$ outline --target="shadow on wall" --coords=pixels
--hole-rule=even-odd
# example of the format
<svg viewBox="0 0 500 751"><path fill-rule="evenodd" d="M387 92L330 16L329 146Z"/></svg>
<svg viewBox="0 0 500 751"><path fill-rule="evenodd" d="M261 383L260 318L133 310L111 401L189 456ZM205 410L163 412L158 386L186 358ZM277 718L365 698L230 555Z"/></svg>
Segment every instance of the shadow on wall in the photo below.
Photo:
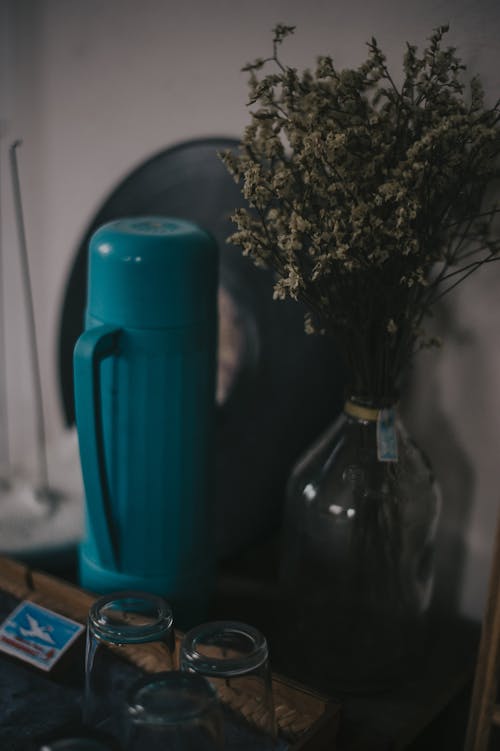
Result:
<svg viewBox="0 0 500 751"><path fill-rule="evenodd" d="M436 349L422 352L417 356L410 391L408 403L405 407L407 422L415 439L428 456L441 490L442 498L441 515L436 537L435 559L436 573L433 607L435 612L446 617L460 612L467 556L466 532L472 511L475 491L475 472L471 458L460 441L456 427L443 408L446 385L442 370L442 363L449 349L458 347L465 353L472 340L468 331L458 328L447 305L443 304L436 308L433 333L441 336L445 342L443 351Z"/></svg>

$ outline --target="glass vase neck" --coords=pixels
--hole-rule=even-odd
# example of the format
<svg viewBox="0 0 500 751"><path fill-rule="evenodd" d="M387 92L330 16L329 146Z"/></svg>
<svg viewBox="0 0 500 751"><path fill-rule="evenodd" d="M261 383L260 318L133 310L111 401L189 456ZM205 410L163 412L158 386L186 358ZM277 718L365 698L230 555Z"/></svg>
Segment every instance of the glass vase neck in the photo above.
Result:
<svg viewBox="0 0 500 751"><path fill-rule="evenodd" d="M344 413L351 417L369 421L377 421L380 411L384 409L397 408L397 402L396 398L373 398L373 399L351 395L346 400L344 404Z"/></svg>

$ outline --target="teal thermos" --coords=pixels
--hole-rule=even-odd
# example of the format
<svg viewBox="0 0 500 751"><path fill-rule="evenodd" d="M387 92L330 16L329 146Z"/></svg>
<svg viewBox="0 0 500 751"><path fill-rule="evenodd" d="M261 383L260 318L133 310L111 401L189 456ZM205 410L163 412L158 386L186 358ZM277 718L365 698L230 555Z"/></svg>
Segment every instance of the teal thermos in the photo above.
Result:
<svg viewBox="0 0 500 751"><path fill-rule="evenodd" d="M166 596L173 605L177 624L185 628L203 619L213 579L215 555L213 537L215 384L218 256L216 244L210 235L191 222L161 217L120 219L100 227L90 240L85 330L77 342L74 353L75 410L85 497L85 535L80 547L80 574L82 586L98 593L129 589L150 591Z"/></svg>

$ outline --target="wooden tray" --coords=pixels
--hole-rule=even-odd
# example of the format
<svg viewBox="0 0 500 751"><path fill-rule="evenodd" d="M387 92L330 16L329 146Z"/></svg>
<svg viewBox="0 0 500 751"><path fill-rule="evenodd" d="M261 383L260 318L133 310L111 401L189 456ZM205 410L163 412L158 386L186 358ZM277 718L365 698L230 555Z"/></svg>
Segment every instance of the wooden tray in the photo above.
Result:
<svg viewBox="0 0 500 751"><path fill-rule="evenodd" d="M288 741L291 751L334 751L339 717L339 705L281 676L273 675L273 690L276 714L280 735ZM90 607L97 597L66 582L5 557L0 556L0 589L20 599L28 599L84 624ZM146 670L151 667L152 656L148 649L148 645L138 645L133 660L140 667ZM182 635L177 633L177 648Z"/></svg>

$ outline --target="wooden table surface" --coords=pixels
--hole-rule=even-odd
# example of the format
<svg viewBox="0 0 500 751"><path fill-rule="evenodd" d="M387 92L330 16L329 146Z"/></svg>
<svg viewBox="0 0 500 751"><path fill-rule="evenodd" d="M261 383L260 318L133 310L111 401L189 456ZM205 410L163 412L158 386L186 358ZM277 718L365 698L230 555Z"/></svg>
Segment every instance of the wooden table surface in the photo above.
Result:
<svg viewBox="0 0 500 751"><path fill-rule="evenodd" d="M385 691L362 696L342 695L332 690L319 678L317 683L307 681L310 688L330 697L335 704L340 704L340 727L335 744L330 751L409 751L430 747L417 745L418 739L424 738L429 729L452 705L472 681L480 632L479 624L459 619L447 620L435 616L428 650L413 672L407 674L403 681ZM210 617L236 619L251 623L262 630L269 640L273 658L273 646L280 637L273 616L276 611L276 583L273 576L275 551L271 545L228 562L221 566ZM273 662L273 670L287 675L287 666ZM75 579L71 567L66 569L67 579ZM80 608L82 602L79 598L73 605ZM301 676L291 676L303 682ZM440 751L449 751L444 745Z"/></svg>
<svg viewBox="0 0 500 751"><path fill-rule="evenodd" d="M1 653L0 710L0 750L5 751L32 751L33 739L40 734L75 721L79 717L83 693L83 649L85 642L84 633L71 648L58 667L49 674L41 672ZM306 687L273 673L272 682L277 724L281 741L291 751L329 751L334 747L339 721L339 705ZM18 561L0 556L0 620L6 619L20 600L29 600L86 625L89 609L96 597L71 583ZM142 643L134 646L128 653L128 658L138 670L154 671L156 656L154 645ZM112 667L120 680L123 662L116 658ZM35 699L40 710L34 719L32 715ZM176 631L176 650L183 635ZM50 695L52 704L45 706L45 697ZM70 699L69 705L63 707L66 698ZM10 688L14 683L17 687L14 691ZM173 660L178 664L178 655Z"/></svg>

